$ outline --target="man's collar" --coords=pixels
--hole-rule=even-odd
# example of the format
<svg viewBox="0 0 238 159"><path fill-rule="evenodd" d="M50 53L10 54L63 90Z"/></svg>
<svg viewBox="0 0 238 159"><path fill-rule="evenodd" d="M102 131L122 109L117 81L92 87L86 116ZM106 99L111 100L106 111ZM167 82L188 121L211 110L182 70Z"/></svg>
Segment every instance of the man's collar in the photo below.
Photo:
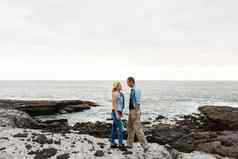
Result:
<svg viewBox="0 0 238 159"><path fill-rule="evenodd" d="M131 90L135 90L136 86L134 85L131 89Z"/></svg>

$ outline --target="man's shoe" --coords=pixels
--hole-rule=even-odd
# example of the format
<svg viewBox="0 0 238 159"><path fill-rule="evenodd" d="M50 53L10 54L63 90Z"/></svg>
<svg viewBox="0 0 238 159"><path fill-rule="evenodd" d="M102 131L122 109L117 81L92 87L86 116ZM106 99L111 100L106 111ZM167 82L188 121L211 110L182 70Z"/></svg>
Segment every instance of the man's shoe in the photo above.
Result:
<svg viewBox="0 0 238 159"><path fill-rule="evenodd" d="M111 149L119 148L118 147L118 145L116 144L111 144Z"/></svg>
<svg viewBox="0 0 238 159"><path fill-rule="evenodd" d="M144 153L148 152L149 148L149 146L148 145L144 145L143 147L144 151Z"/></svg>

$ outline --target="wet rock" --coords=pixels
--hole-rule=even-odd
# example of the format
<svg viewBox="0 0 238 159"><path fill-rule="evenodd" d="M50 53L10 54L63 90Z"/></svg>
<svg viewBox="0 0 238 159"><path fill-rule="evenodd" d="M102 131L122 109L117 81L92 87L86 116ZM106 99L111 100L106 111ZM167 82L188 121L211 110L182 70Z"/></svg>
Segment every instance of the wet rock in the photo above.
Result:
<svg viewBox="0 0 238 159"><path fill-rule="evenodd" d="M39 128L44 130L47 131L59 133L66 133L70 131L71 129L71 128L68 123L68 120L66 119L58 119L56 120L52 120L42 121L38 121L40 126L39 127Z"/></svg>
<svg viewBox="0 0 238 159"><path fill-rule="evenodd" d="M69 112L74 112L81 111L86 109L90 109L92 107L99 106L96 103L88 101L75 100L53 101L34 101L12 100L0 100L0 127L10 127L19 128L42 129L46 131L47 131L59 133L66 133L70 131L71 129L66 119L53 120L43 121L38 121L32 118L31 116L43 114L53 114L58 113L63 110L66 109L71 109L67 111Z"/></svg>
<svg viewBox="0 0 238 159"><path fill-rule="evenodd" d="M174 159L181 159L179 158L181 154L181 153L177 151L177 150L170 146L171 145L166 144L165 147L172 157Z"/></svg>
<svg viewBox="0 0 238 159"><path fill-rule="evenodd" d="M0 151L2 151L6 149L7 148L4 147L0 148Z"/></svg>
<svg viewBox="0 0 238 159"><path fill-rule="evenodd" d="M208 121L206 123L210 129L217 130L238 130L238 108L236 108L225 106L201 106L203 107L199 107L199 111L206 117Z"/></svg>
<svg viewBox="0 0 238 159"><path fill-rule="evenodd" d="M174 149L179 150L177 151L183 152L190 153L194 151L201 151L213 154L217 154L223 156L231 157L236 158L238 157L238 131L221 130L217 130L210 126L210 120L207 120L207 118L200 114L193 114L189 115L181 116L179 120L177 120L175 124L154 124L152 127L146 128L145 133L149 142L153 142L158 143L163 145L170 144L173 151L172 157L179 153L174 153Z"/></svg>
<svg viewBox="0 0 238 159"><path fill-rule="evenodd" d="M35 155L34 159L46 159L52 157L56 155L57 151L55 148L46 148L48 149L44 149L40 151L36 151L35 154Z"/></svg>
<svg viewBox="0 0 238 159"><path fill-rule="evenodd" d="M37 136L33 141L38 143L42 145L47 144L52 144L53 142L53 140L51 139L47 139L47 137L43 134L41 134Z"/></svg>
<svg viewBox="0 0 238 159"><path fill-rule="evenodd" d="M97 157L101 157L104 156L104 152L100 150L96 151L94 155Z"/></svg>
<svg viewBox="0 0 238 159"><path fill-rule="evenodd" d="M165 119L167 118L161 115L159 115L154 119L157 121L159 121L163 119Z"/></svg>
<svg viewBox="0 0 238 159"><path fill-rule="evenodd" d="M62 109L63 110L67 112L68 113L74 112L78 112L92 108L91 107L91 106L87 104L83 104L85 105L70 105Z"/></svg>
<svg viewBox="0 0 238 159"><path fill-rule="evenodd" d="M7 137L1 137L0 140L9 140L9 138Z"/></svg>
<svg viewBox="0 0 238 159"><path fill-rule="evenodd" d="M101 148L103 149L104 148L106 144L104 143L97 143L100 147Z"/></svg>
<svg viewBox="0 0 238 159"><path fill-rule="evenodd" d="M125 151L121 154L126 155L130 155L134 153L131 151Z"/></svg>
<svg viewBox="0 0 238 159"><path fill-rule="evenodd" d="M13 136L13 137L22 138L26 138L28 135L28 133L19 133L14 135Z"/></svg>
<svg viewBox="0 0 238 159"><path fill-rule="evenodd" d="M39 151L39 150L35 151L32 151L28 152L28 155L34 155L40 152Z"/></svg>
<svg viewBox="0 0 238 159"><path fill-rule="evenodd" d="M63 154L56 157L56 159L69 159L70 157L71 156L67 153L68 154Z"/></svg>
<svg viewBox="0 0 238 159"><path fill-rule="evenodd" d="M110 123L101 122L97 121L96 123L86 122L88 123L78 123L73 126L73 130L77 131L80 134L87 134L97 137L104 138L108 138L110 137L112 124Z"/></svg>
<svg viewBox="0 0 238 159"><path fill-rule="evenodd" d="M28 150L30 150L32 147L32 145L28 144L24 146L26 147L25 148Z"/></svg>
<svg viewBox="0 0 238 159"><path fill-rule="evenodd" d="M175 141L182 137L183 135L187 133L187 130L182 128L183 127L179 127L167 124L156 124L158 125L154 125L150 128L145 130L145 134L147 135L147 140L152 143L156 143L164 145L167 144L171 144Z"/></svg>
<svg viewBox="0 0 238 159"><path fill-rule="evenodd" d="M149 121L144 121L140 123L143 125L148 125L153 124Z"/></svg>
<svg viewBox="0 0 238 159"><path fill-rule="evenodd" d="M61 145L61 140L60 139L55 141L54 140L54 144L59 145Z"/></svg>

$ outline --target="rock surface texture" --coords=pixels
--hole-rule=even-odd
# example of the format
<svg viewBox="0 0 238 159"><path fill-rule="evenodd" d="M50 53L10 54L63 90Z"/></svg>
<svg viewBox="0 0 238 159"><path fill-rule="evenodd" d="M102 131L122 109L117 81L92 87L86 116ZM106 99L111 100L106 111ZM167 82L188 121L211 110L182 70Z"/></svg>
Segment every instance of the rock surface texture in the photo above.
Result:
<svg viewBox="0 0 238 159"><path fill-rule="evenodd" d="M8 127L29 128L35 128L39 126L37 121L32 118L31 116L24 112L13 109L4 109L0 108L0 126L4 127Z"/></svg>
<svg viewBox="0 0 238 159"><path fill-rule="evenodd" d="M65 134L47 133L40 132L39 130L27 130L16 128L4 128L0 127L0 139L1 143L0 150L0 159L20 159L18 158L26 159L54 159L52 158L63 159L67 158L74 159L93 159L97 158L114 159L122 159L126 158L131 159L155 159L159 158L164 159L172 159L172 156L166 148L157 144L149 144L150 150L146 153L144 153L141 147L137 144L130 151L133 153L125 153L125 151L121 151L118 149L110 149L110 142L106 139L98 139L91 136L85 135L79 135L72 133ZM26 132L27 136L18 137L14 137L15 134L20 134ZM35 140L40 136L45 139L41 142L37 141ZM54 140L57 141L60 140L62 144L55 144ZM101 143L105 143L105 147L101 147ZM53 142L48 143L47 140L52 140ZM8 139L1 139L6 138Z"/></svg>

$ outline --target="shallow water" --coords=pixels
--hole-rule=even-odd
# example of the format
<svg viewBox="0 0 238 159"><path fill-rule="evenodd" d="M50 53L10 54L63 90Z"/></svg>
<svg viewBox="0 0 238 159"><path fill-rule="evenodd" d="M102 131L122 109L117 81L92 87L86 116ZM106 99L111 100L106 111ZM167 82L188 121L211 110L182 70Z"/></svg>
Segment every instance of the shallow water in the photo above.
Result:
<svg viewBox="0 0 238 159"><path fill-rule="evenodd" d="M186 114L196 112L198 107L202 105L221 105L238 106L238 82L233 82L223 81L219 82L211 81L157 81L138 81L137 86L142 90L143 98L143 104L142 109L143 111L142 120L148 120L149 118L153 118L160 114L169 117L180 114ZM87 121L106 120L106 118L110 118L111 102L111 89L112 81L10 81L0 81L0 98L3 99L46 99L78 99L95 101L102 106L95 108L83 112L52 116L44 116L38 117L42 119L57 118L67 118L71 124L81 121ZM128 100L129 89L125 86L126 98ZM126 107L126 115L128 112L128 107Z"/></svg>

